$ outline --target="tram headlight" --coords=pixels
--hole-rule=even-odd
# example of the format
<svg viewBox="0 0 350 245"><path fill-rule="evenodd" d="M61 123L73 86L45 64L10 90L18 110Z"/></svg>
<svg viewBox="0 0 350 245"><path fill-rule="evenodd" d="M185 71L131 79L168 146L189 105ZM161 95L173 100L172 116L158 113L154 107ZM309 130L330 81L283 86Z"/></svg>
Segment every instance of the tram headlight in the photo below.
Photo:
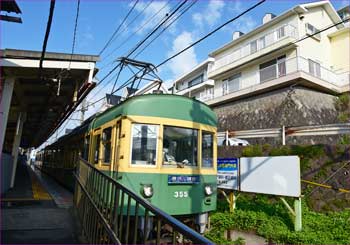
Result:
<svg viewBox="0 0 350 245"><path fill-rule="evenodd" d="M213 187L209 185L208 185L204 187L205 194L208 196L212 195L213 193Z"/></svg>
<svg viewBox="0 0 350 245"><path fill-rule="evenodd" d="M142 187L141 191L142 195L146 198L149 198L153 196L153 186L150 184L146 184L148 185L142 185Z"/></svg>

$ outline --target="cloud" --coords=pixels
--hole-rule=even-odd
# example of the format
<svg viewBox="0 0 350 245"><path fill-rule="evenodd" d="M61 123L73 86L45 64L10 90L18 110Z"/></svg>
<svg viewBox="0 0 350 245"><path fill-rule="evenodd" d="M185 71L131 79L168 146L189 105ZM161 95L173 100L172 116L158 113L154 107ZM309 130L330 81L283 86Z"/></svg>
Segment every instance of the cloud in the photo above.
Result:
<svg viewBox="0 0 350 245"><path fill-rule="evenodd" d="M169 62L168 67L174 76L175 77L177 77L189 71L195 66L198 64L197 57L194 48L192 47L185 52L173 59ZM191 33L186 31L184 31L174 39L172 47L172 50L168 53L168 57L169 57L185 48L186 47L193 42L193 37Z"/></svg>
<svg viewBox="0 0 350 245"><path fill-rule="evenodd" d="M170 12L170 7L167 1L153 1L150 5L148 1L142 1L144 2L139 2L135 7L136 11L140 12L144 11L142 15L142 20L134 29L134 31L136 31L143 26L143 28L136 33L138 34L142 34L146 31L151 29L159 23L163 18L166 14ZM172 28L175 28L176 23L172 24ZM145 7L149 4L147 8Z"/></svg>
<svg viewBox="0 0 350 245"><path fill-rule="evenodd" d="M197 12L192 15L192 19L195 25L201 28L205 25L213 26L216 23L220 20L225 5L224 1L220 0L210 0L207 6L201 13Z"/></svg>
<svg viewBox="0 0 350 245"><path fill-rule="evenodd" d="M246 15L248 14L242 16L229 25L223 28L222 30L226 32L228 31L232 32L236 31L240 31L244 33L246 33L250 31L256 27L258 23L257 24L256 20L250 15ZM241 1L236 1L232 2L229 2L234 4L227 6L228 11L229 11L234 14L232 15L237 15L244 11L245 9Z"/></svg>

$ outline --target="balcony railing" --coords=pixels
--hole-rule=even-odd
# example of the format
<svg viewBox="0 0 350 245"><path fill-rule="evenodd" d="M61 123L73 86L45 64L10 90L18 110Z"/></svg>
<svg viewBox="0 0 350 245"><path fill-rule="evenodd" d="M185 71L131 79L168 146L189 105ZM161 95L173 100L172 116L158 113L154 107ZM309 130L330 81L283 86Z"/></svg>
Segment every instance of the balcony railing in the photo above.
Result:
<svg viewBox="0 0 350 245"><path fill-rule="evenodd" d="M201 96L197 99L200 101L204 102L210 100L214 98L214 95L212 94L208 94L204 96Z"/></svg>
<svg viewBox="0 0 350 245"><path fill-rule="evenodd" d="M252 73L248 76L242 75L243 79L240 81L240 85L244 84L249 81L250 86L246 87L240 87L238 91L240 90L247 89L254 91L256 86L263 83L277 79L296 72L303 72L314 77L339 87L346 85L350 83L350 72L340 73L336 73L320 65L312 60L304 58L299 56L285 60L280 60L275 64L258 70L254 73ZM227 94L222 92L219 94L215 94L214 98L220 97ZM228 93L233 93L238 90L230 92ZM244 72L241 73L244 74Z"/></svg>
<svg viewBox="0 0 350 245"><path fill-rule="evenodd" d="M297 38L297 28L290 24L285 25L281 26L262 36L258 36L257 38L250 40L239 46L224 56L216 60L214 64L209 66L209 71L212 71L229 64L234 62L247 56L253 54L270 46L278 42L283 39L288 37Z"/></svg>
<svg viewBox="0 0 350 245"><path fill-rule="evenodd" d="M259 83L262 83L271 80L299 71L301 71L332 84L339 86L346 85L349 81L349 72L345 73L338 74L324 67L312 60L304 58L299 56L283 61L277 63L268 67L259 70Z"/></svg>

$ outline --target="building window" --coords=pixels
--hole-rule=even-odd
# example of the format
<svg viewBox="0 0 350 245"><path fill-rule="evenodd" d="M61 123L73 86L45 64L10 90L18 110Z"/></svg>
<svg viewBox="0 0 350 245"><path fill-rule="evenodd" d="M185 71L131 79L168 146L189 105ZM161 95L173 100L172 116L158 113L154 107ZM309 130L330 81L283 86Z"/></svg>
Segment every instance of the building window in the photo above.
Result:
<svg viewBox="0 0 350 245"><path fill-rule="evenodd" d="M228 81L227 80L223 80L222 83L222 94L225 95L228 93Z"/></svg>
<svg viewBox="0 0 350 245"><path fill-rule="evenodd" d="M282 57L278 57L277 60L278 72L277 70L278 77L285 76L286 74L286 56L280 56Z"/></svg>
<svg viewBox="0 0 350 245"><path fill-rule="evenodd" d="M132 142L131 144L132 148L132 152L131 163L137 165L156 165L157 153L157 146L158 130L159 126L155 125L141 124L132 124Z"/></svg>
<svg viewBox="0 0 350 245"><path fill-rule="evenodd" d="M257 40L253 40L255 41L250 42L250 50L251 52L250 53L252 54L256 52L257 52Z"/></svg>
<svg viewBox="0 0 350 245"><path fill-rule="evenodd" d="M203 131L202 134L202 166L205 167L213 167L213 133Z"/></svg>
<svg viewBox="0 0 350 245"><path fill-rule="evenodd" d="M266 43L265 36L264 36L260 38L259 41L259 49L262 49L266 47Z"/></svg>
<svg viewBox="0 0 350 245"><path fill-rule="evenodd" d="M280 39L284 37L285 35L285 26L283 26L277 29L277 39Z"/></svg>
<svg viewBox="0 0 350 245"><path fill-rule="evenodd" d="M198 76L193 79L188 83L188 87L191 87L196 85L202 83L204 78L204 74L202 74Z"/></svg>
<svg viewBox="0 0 350 245"><path fill-rule="evenodd" d="M308 59L309 69L309 73L317 77L321 77L321 72L320 65L319 63L314 61L310 59Z"/></svg>
<svg viewBox="0 0 350 245"><path fill-rule="evenodd" d="M198 134L198 130L194 129L183 128L170 126L164 126L163 145L163 165L186 166L197 166Z"/></svg>
<svg viewBox="0 0 350 245"><path fill-rule="evenodd" d="M240 88L240 80L241 74L239 73L237 74L236 74L223 81L223 93L224 95L232 92L238 91Z"/></svg>
<svg viewBox="0 0 350 245"><path fill-rule="evenodd" d="M110 127L103 130L103 132L102 137L104 149L104 164L110 164L111 156L111 142L112 128Z"/></svg>
<svg viewBox="0 0 350 245"><path fill-rule="evenodd" d="M274 79L276 79L278 77L285 76L286 74L286 56L284 55L282 56L281 56L276 59L274 59L259 65L260 81L261 83L267 81Z"/></svg>
<svg viewBox="0 0 350 245"><path fill-rule="evenodd" d="M318 40L322 39L321 38L321 33L319 33L319 30L315 27L312 25L308 23L305 24L306 30L306 34L311 36L312 34L312 37L316 38ZM315 34L316 33L318 34Z"/></svg>

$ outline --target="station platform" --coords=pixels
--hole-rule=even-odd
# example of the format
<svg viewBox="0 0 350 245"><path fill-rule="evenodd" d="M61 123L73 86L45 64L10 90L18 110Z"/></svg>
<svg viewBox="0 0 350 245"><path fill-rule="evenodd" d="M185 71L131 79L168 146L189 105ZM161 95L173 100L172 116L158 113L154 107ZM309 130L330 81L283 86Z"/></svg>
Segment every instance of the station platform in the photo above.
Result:
<svg viewBox="0 0 350 245"><path fill-rule="evenodd" d="M73 206L73 194L61 186L47 175L42 173L37 169L32 166L27 165L23 159L20 159L18 163L14 187L5 193L1 198L1 244L77 244L81 243L79 239L79 227L74 217Z"/></svg>

